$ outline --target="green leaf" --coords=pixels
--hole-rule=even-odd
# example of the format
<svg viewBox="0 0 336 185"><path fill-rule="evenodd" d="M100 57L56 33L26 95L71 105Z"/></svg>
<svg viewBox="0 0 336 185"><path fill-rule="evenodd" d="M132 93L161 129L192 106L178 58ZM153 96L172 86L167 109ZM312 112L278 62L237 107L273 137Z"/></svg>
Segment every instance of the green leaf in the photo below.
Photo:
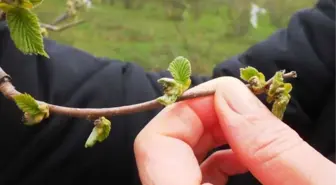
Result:
<svg viewBox="0 0 336 185"><path fill-rule="evenodd" d="M167 78L162 78L158 80L158 83L162 85L163 87L164 95L158 98L157 99L158 102L164 105L169 105L173 103L190 87L191 83L191 78L190 80L191 72L191 65L189 61L185 58L181 56L179 56L172 61L169 66L168 69L173 77L175 79Z"/></svg>
<svg viewBox="0 0 336 185"><path fill-rule="evenodd" d="M272 112L275 116L281 120L283 119L284 113L288 104L290 100L290 96L289 94L285 94L281 96L276 99L275 100L272 106Z"/></svg>
<svg viewBox="0 0 336 185"><path fill-rule="evenodd" d="M111 122L107 119L104 117L100 117L99 119L95 120L95 126L92 131L87 140L85 144L85 148L93 147L97 142L101 142L105 140L109 135L111 128Z"/></svg>
<svg viewBox="0 0 336 185"><path fill-rule="evenodd" d="M279 87L283 87L284 86L283 77L284 71L278 71L278 73L277 71L273 77L272 82L267 93L268 96L273 97L276 93L277 95L278 89ZM289 88L288 86L287 88Z"/></svg>
<svg viewBox="0 0 336 185"><path fill-rule="evenodd" d="M250 66L246 66L248 67L242 68L240 70L240 78L247 82L248 82L251 78L257 76L261 83L265 82L265 76L255 68Z"/></svg>
<svg viewBox="0 0 336 185"><path fill-rule="evenodd" d="M23 120L25 125L26 125L30 126L35 125L41 122L45 117L45 115L43 113L34 115L28 114L30 113L25 112L24 114L24 118Z"/></svg>
<svg viewBox="0 0 336 185"><path fill-rule="evenodd" d="M157 99L158 102L164 105L169 105L173 103L183 94L186 89L185 90L185 85L180 83L173 79L167 78L162 78L158 80L158 83L162 85L164 93L164 95L158 98Z"/></svg>
<svg viewBox="0 0 336 185"><path fill-rule="evenodd" d="M13 98L16 104L22 111L27 113L31 115L35 115L41 112L39 108L39 105L37 101L30 95L26 93L25 93L14 96Z"/></svg>
<svg viewBox="0 0 336 185"><path fill-rule="evenodd" d="M43 39L40 28L39 21L36 15L31 11L25 8L17 7L12 9L7 12L7 21L11 36L12 39L15 45L19 50L25 54L38 54L49 58L48 54L45 52L44 48Z"/></svg>
<svg viewBox="0 0 336 185"><path fill-rule="evenodd" d="M44 119L49 117L49 107L47 104L43 103L39 103L31 96L30 95L25 93L26 94L22 94L14 96L13 98L16 104L24 113L24 124L27 125L34 125L41 122Z"/></svg>
<svg viewBox="0 0 336 185"><path fill-rule="evenodd" d="M169 64L168 70L176 81L183 84L188 84L190 80L191 72L191 65L189 61L185 58L181 56L180 56L176 58Z"/></svg>
<svg viewBox="0 0 336 185"><path fill-rule="evenodd" d="M178 96L174 95L169 95L171 96L167 95L163 95L163 96L157 98L156 100L161 104L167 106L172 104L175 103L178 98Z"/></svg>
<svg viewBox="0 0 336 185"><path fill-rule="evenodd" d="M290 93L292 90L292 85L289 83L285 83L284 86L284 92L286 93Z"/></svg>

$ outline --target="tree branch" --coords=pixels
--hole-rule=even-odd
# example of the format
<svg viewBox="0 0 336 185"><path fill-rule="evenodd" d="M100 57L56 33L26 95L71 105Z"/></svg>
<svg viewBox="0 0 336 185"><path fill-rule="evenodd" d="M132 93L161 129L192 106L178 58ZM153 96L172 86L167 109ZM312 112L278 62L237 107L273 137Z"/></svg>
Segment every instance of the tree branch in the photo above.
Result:
<svg viewBox="0 0 336 185"><path fill-rule="evenodd" d="M77 108L67 107L55 105L40 101L37 103L45 103L48 105L50 113L69 116L74 117L90 119L95 119L99 117L106 116L110 116L130 114L134 113L141 112L157 108L164 106L155 99L149 101L137 104L108 108ZM13 96L21 94L21 92L17 91L11 82L11 77L5 73L3 69L0 66L0 90L3 95L9 99L13 100ZM206 90L202 90L195 92L186 92L176 101L179 101L201 97L212 95L215 93L215 89L210 89ZM296 78L297 75L295 71L283 74L283 78ZM267 87L272 83L272 78L267 81ZM249 87L249 84L246 86Z"/></svg>

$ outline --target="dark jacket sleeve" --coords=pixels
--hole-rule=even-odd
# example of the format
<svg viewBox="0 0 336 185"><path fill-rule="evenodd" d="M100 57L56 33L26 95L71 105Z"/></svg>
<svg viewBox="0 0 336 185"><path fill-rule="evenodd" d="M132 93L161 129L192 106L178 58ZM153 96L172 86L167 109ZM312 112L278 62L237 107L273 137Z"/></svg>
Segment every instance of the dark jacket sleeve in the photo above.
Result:
<svg viewBox="0 0 336 185"><path fill-rule="evenodd" d="M0 96L0 115L1 119L0 130L0 144L2 148L0 154L0 184L7 185L31 184L38 185L65 184L63 185L116 183L125 185L140 184L138 177L133 151L133 143L134 139L141 129L158 113L159 109L130 115L111 117L112 129L108 139L86 150L84 144L94 126L89 120L53 115L38 126L29 127L22 124L22 113L14 103ZM45 48L51 59L35 56L24 55L14 47L7 28L0 32L1 51L0 66L12 77L14 86L20 91L28 93L37 99L58 105L74 107L90 108L113 107L138 103L154 99L161 96L161 88L156 81L162 77L169 77L169 73L165 71L158 73L152 72L148 73L134 63L98 58L74 48L58 44L51 40L45 39ZM194 76L192 80L194 86L211 78Z"/></svg>
<svg viewBox="0 0 336 185"><path fill-rule="evenodd" d="M311 9L306 9L296 12L291 18L287 28L279 30L267 39L251 47L245 52L233 58L218 65L214 71L214 77L231 75L239 78L239 68L249 66L253 66L265 74L266 78L272 77L276 71L285 69L287 72L295 70L298 74L298 78L288 80L293 84L292 98L284 119L286 123L290 125L304 137L308 137L314 126L312 124L319 116L321 112L321 107L325 105L335 86L335 5L333 0L323 0L318 3L316 7Z"/></svg>

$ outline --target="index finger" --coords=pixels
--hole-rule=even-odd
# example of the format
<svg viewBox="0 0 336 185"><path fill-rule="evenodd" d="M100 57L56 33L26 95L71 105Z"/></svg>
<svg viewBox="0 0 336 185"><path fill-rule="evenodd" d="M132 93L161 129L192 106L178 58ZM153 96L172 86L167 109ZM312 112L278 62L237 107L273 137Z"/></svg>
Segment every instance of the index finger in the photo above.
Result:
<svg viewBox="0 0 336 185"><path fill-rule="evenodd" d="M214 146L215 142L210 134L204 134L207 128L219 123L214 108L214 100L213 96L198 98L197 102L194 100L179 102L167 107L154 118L140 133L136 139L134 148L140 176L143 184L153 184L168 185L183 185L191 185L201 184L202 178L199 164L193 150L202 140L206 140L202 145L202 150L205 151ZM193 90L204 88L215 88L217 84L217 80L213 80L192 89Z"/></svg>

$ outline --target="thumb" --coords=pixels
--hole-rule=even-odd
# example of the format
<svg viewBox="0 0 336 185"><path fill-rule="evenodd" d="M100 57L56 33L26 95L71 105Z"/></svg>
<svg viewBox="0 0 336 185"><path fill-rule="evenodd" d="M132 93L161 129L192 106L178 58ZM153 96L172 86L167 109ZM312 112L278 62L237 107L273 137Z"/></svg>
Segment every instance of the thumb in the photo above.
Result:
<svg viewBox="0 0 336 185"><path fill-rule="evenodd" d="M279 185L286 184L334 184L335 165L325 158L299 137L297 133L288 126L274 116L241 81L233 78L225 78L218 86L215 96L215 108L221 127L229 145L240 160L262 184L275 184Z"/></svg>

